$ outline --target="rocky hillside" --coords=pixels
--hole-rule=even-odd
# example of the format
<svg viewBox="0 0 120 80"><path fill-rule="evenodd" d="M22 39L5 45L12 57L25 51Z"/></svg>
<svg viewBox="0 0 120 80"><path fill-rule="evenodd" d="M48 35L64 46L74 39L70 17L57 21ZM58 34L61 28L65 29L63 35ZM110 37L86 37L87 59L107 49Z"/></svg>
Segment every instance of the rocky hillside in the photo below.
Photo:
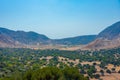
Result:
<svg viewBox="0 0 120 80"><path fill-rule="evenodd" d="M99 35L96 37L101 38L112 40L120 37L120 21L110 26L101 32L100 31Z"/></svg>
<svg viewBox="0 0 120 80"><path fill-rule="evenodd" d="M120 21L116 23L115 23L108 27L98 34L98 35L95 41L92 42L85 47L85 48L94 49L100 49L109 48L120 47Z"/></svg>
<svg viewBox="0 0 120 80"><path fill-rule="evenodd" d="M29 32L19 31L15 31L3 28L0 28L0 45L1 47L5 47L10 46L10 47L14 46L17 47L15 46L26 45L34 45L40 43L38 44L42 43L46 43L44 42L50 39L49 38L43 35L33 32Z"/></svg>

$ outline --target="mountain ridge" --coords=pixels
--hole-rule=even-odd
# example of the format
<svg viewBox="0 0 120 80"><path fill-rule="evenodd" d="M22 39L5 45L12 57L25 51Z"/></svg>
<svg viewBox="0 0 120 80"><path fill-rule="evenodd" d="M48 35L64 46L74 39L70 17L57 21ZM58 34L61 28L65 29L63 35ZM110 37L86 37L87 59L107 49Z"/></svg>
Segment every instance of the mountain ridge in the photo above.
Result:
<svg viewBox="0 0 120 80"><path fill-rule="evenodd" d="M27 32L23 31L18 31L10 30L5 28L1 28L0 26L0 37L1 35L0 40L0 47L6 45L8 45L5 47L13 46L15 47L21 45L20 47L23 46L28 46L35 45L33 46L38 45L36 46L43 45L47 45L51 44L56 45L78 45L87 44L94 40L96 36L97 35L90 35L80 36L68 38L60 39L51 39L46 36L42 34L39 34L35 32L31 31ZM6 40L3 40L4 39Z"/></svg>
<svg viewBox="0 0 120 80"><path fill-rule="evenodd" d="M103 38L111 40L114 38L117 38L119 36L120 38L120 21L117 22L109 26L102 31L98 34L97 38Z"/></svg>
<svg viewBox="0 0 120 80"><path fill-rule="evenodd" d="M57 39L53 40L56 42L54 43L61 44L72 45L76 45L87 44L93 41L96 37L96 35L85 35L81 36L71 37L61 39Z"/></svg>
<svg viewBox="0 0 120 80"><path fill-rule="evenodd" d="M0 28L0 33L1 35L5 35L9 37L14 40L24 44L30 44L35 43L39 41L40 42L44 42L44 40L49 40L49 38L41 34L36 33L31 31L27 32L23 31L15 31L4 28Z"/></svg>
<svg viewBox="0 0 120 80"><path fill-rule="evenodd" d="M94 41L90 43L86 46L85 47L85 48L90 49L106 49L111 48L120 47L120 21L117 22L109 26L99 33L97 37Z"/></svg>
<svg viewBox="0 0 120 80"><path fill-rule="evenodd" d="M11 30L4 28L0 28L0 47L16 47L14 48L19 47L25 47L26 49L26 46L31 48L31 46L36 48L38 48L42 46L47 47L51 47L52 44L52 47L64 46L65 45L66 47L71 46L79 46L77 47L77 49L81 49L82 48L78 48L81 44L81 46L84 45L85 45L84 48L87 49L105 49L117 47L120 47L120 21L117 22L109 26L102 31L97 35L91 35L79 36L66 38L60 39L51 39L49 38L45 35L36 33L36 32L31 31L27 32L23 31L17 31ZM71 48L74 49L74 47Z"/></svg>

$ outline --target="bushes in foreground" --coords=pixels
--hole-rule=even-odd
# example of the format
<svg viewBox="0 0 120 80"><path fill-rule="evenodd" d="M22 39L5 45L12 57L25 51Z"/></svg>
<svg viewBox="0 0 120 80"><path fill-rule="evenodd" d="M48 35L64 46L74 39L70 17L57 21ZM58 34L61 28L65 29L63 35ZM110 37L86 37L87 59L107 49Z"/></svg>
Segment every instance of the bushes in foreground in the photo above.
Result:
<svg viewBox="0 0 120 80"><path fill-rule="evenodd" d="M88 80L88 79L79 73L78 69L74 68L67 67L63 69L60 69L56 67L47 67L37 70L33 71L35 70L30 70L22 74L22 73L17 72L10 77L6 78L4 78L0 79L1 80Z"/></svg>

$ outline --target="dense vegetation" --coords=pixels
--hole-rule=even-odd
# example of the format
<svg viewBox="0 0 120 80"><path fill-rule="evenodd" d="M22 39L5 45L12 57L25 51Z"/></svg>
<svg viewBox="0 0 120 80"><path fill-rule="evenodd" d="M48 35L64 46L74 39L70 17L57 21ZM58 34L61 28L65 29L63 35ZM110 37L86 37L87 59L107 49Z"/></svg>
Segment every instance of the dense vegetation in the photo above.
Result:
<svg viewBox="0 0 120 80"><path fill-rule="evenodd" d="M24 49L20 49L0 48L0 79L3 80L85 80L87 79L80 74L87 74L89 78L99 78L100 76L100 74L96 74L97 71L95 67L96 65L101 67L101 69L99 73L101 73L101 75L104 75L105 72L110 73L115 72L115 70L114 68L110 70L105 67L109 64L113 64L115 66L120 66L120 48L116 48L108 50L90 51L87 50L85 51L80 50L76 51L69 51L51 50L42 50ZM92 62L94 62L93 65L85 64L80 64L85 61ZM76 64L72 61L76 61L74 60L79 59L79 63L75 65ZM66 59L61 61L59 60L59 57L62 57ZM101 63L99 64L95 63L94 61L98 61ZM51 57L50 59L45 58L47 57ZM71 62L68 60L72 60ZM120 72L119 70L118 73Z"/></svg>
<svg viewBox="0 0 120 80"><path fill-rule="evenodd" d="M76 69L74 68L65 67L67 68L61 69L60 69L56 67L47 67L37 70L28 70L27 72L23 73L15 72L11 77L1 78L1 80L89 80L82 75L78 73L80 72Z"/></svg>

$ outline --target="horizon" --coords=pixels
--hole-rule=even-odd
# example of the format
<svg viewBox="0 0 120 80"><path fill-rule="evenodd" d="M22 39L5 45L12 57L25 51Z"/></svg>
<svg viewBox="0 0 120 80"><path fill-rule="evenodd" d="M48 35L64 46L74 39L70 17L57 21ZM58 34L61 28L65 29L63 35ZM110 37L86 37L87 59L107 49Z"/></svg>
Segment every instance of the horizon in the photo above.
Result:
<svg viewBox="0 0 120 80"><path fill-rule="evenodd" d="M48 36L47 35L38 33L34 31L30 31L18 30L13 30L8 28L0 27L0 28L10 30L17 32L18 31L29 32L33 32L38 34L43 35L49 38L49 39L53 39ZM57 39L60 39L71 38L82 36L94 36L99 34L90 34L88 35L84 35L72 36L68 37L58 38ZM53 38L55 39L57 38Z"/></svg>
<svg viewBox="0 0 120 80"><path fill-rule="evenodd" d="M79 36L84 35L96 35L103 30L116 22L120 21L120 0L98 0L100 1L92 0L65 0L67 1L61 0L25 0L27 1L22 0L20 1L14 0L8 1L10 0L0 0L0 23L0 27L6 28L8 29L18 31L16 30L28 31L33 31L37 33L45 35L50 38L53 39L59 39L63 38Z"/></svg>

